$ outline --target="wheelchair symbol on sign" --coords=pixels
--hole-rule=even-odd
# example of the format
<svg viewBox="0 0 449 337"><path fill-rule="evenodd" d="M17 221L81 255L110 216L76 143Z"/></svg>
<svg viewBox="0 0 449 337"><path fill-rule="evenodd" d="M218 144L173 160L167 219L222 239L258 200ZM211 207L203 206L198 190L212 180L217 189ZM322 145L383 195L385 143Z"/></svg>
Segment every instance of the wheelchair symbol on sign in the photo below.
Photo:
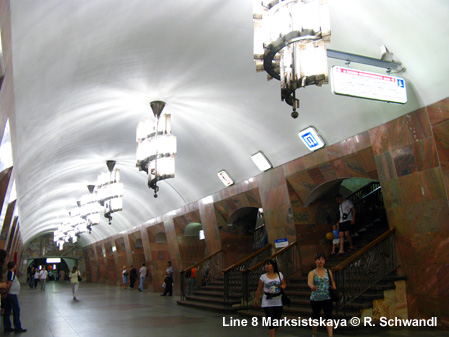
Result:
<svg viewBox="0 0 449 337"><path fill-rule="evenodd" d="M402 79L398 79L398 86L402 88L404 88L405 84L405 81Z"/></svg>

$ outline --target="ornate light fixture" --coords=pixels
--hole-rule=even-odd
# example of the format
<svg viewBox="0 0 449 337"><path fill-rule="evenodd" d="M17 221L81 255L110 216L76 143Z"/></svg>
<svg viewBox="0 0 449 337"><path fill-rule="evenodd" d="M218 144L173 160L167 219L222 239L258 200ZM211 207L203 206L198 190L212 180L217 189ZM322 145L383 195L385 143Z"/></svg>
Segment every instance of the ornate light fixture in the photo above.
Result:
<svg viewBox="0 0 449 337"><path fill-rule="evenodd" d="M165 106L165 102L159 101L154 101L150 103L155 118L154 122L147 119L143 122L139 121L136 131L136 135L137 149L136 153L137 161L136 165L140 171L145 171L148 175L148 186L154 190L154 196L156 199L159 189L156 182L175 177L175 157L177 152L176 143L176 136L172 135L171 130L171 114L161 114Z"/></svg>
<svg viewBox="0 0 449 337"><path fill-rule="evenodd" d="M89 194L86 194L81 197L81 201L77 203L80 208L79 213L80 211L80 216L85 222L86 229L89 230L89 234L91 231L93 226L100 224L100 218L101 206L98 201L97 196L96 185L88 185Z"/></svg>
<svg viewBox="0 0 449 337"><path fill-rule="evenodd" d="M63 245L71 239L74 244L81 234L87 232L91 233L92 227L100 223L100 217L101 207L104 207L104 215L109 221L110 225L112 218L111 214L122 210L123 200L123 185L120 181L120 173L118 169L114 169L116 161L106 161L109 172L104 172L99 175L97 181L97 185L88 185L89 194L83 195L80 201L76 201L78 207L74 207L69 213L69 217L62 222L54 232L54 240L61 251L63 249Z"/></svg>
<svg viewBox="0 0 449 337"><path fill-rule="evenodd" d="M105 172L101 173L98 177L96 186L97 192L96 198L99 204L104 207L104 215L109 221L110 226L112 218L111 214L115 212L121 211L123 207L123 185L120 181L120 172L118 169L114 169L116 162L111 160L106 162L109 172Z"/></svg>
<svg viewBox="0 0 449 337"><path fill-rule="evenodd" d="M320 86L324 83L328 83L327 52L324 44L330 41L331 35L327 0L256 0L254 7L254 25L255 29L254 40L254 56L257 71L267 71L268 79L275 78L281 81L281 99L293 107L292 117L297 118L299 114L296 110L299 106L299 101L296 97L295 90L313 84Z"/></svg>

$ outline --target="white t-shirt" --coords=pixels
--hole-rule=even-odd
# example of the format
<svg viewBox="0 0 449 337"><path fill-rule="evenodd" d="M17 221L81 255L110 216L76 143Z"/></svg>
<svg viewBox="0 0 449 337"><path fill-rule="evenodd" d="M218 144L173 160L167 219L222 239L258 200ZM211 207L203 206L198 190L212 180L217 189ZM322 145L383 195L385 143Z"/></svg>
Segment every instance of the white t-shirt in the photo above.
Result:
<svg viewBox="0 0 449 337"><path fill-rule="evenodd" d="M139 271L140 277L146 277L147 272L147 268L144 266L142 266Z"/></svg>
<svg viewBox="0 0 449 337"><path fill-rule="evenodd" d="M78 276L80 275L78 269L77 271L73 273L71 271L69 276L70 278L71 284L78 283L79 283Z"/></svg>
<svg viewBox="0 0 449 337"><path fill-rule="evenodd" d="M281 272L275 279L269 279L266 274L261 275L260 280L264 285L263 290L264 294L262 300L262 307L282 306L281 296L280 294L281 290L280 285L281 287L283 276ZM279 294L279 296L272 297L271 299L267 299L267 295L265 293L274 294Z"/></svg>
<svg viewBox="0 0 449 337"><path fill-rule="evenodd" d="M339 205L340 217L340 223L342 222L351 221L353 218L353 214L351 210L353 207L354 209L354 205L351 200L345 199L344 199L342 203ZM341 218L343 217L343 214L348 214L347 218L345 219Z"/></svg>
<svg viewBox="0 0 449 337"><path fill-rule="evenodd" d="M39 273L39 279L44 280L46 280L48 273L46 270L41 270Z"/></svg>
<svg viewBox="0 0 449 337"><path fill-rule="evenodd" d="M18 280L18 279L13 271L8 270L7 275L7 282L12 281L10 288L8 293L12 295L18 295L20 292L20 284Z"/></svg>

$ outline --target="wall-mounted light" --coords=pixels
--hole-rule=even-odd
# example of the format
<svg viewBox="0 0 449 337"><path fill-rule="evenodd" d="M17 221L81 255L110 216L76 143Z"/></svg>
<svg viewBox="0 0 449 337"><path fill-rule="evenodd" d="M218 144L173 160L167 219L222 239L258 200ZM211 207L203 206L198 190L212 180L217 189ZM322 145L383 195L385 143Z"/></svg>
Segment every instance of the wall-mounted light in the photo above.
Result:
<svg viewBox="0 0 449 337"><path fill-rule="evenodd" d="M260 151L255 154L251 156L251 158L256 165L259 169L259 170L263 172L268 170L272 168L273 167L269 160L268 161L267 157Z"/></svg>
<svg viewBox="0 0 449 337"><path fill-rule="evenodd" d="M299 137L310 151L314 151L324 147L325 143L324 142L318 133L313 127L310 127L306 129L301 131L298 135Z"/></svg>
<svg viewBox="0 0 449 337"><path fill-rule="evenodd" d="M222 170L217 173L217 174L220 179L224 185L228 187L229 186L233 185L234 183L233 179L230 176L225 170Z"/></svg>

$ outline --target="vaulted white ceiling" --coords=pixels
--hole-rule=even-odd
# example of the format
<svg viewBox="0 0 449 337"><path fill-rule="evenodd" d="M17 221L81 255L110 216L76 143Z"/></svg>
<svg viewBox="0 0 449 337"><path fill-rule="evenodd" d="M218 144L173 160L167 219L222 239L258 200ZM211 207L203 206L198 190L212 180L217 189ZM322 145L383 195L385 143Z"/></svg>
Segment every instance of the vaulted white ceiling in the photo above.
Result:
<svg viewBox="0 0 449 337"><path fill-rule="evenodd" d="M328 144L332 144L449 96L449 2L445 0L330 0L331 30L331 49L380 58L380 45L386 45L407 70L399 75L407 80L408 104L400 105L332 95L330 85L298 90L301 102L300 117L294 121L290 116L291 108L280 100L279 81L266 82L265 73L256 73L253 58L252 0L202 1L172 0L77 0L11 0L15 114L11 119L11 128L21 230L25 242L45 232L53 231L101 172L107 170L105 160L116 160L125 187L124 210L114 214L111 227L106 220L90 234L82 234L81 244L85 245L137 225L225 188L215 174L224 167L238 183L260 173L249 157L257 151L262 150L274 165L278 166L308 153L296 134L310 124L317 128ZM165 111L172 114L172 129L178 140L178 154L176 158L176 178L160 183L160 195L156 200L147 185L146 176L135 167L135 129L138 121L153 116L148 102L161 99L167 103ZM381 72L385 71L352 63L351 67ZM343 61L329 59L329 65L344 65Z"/></svg>

